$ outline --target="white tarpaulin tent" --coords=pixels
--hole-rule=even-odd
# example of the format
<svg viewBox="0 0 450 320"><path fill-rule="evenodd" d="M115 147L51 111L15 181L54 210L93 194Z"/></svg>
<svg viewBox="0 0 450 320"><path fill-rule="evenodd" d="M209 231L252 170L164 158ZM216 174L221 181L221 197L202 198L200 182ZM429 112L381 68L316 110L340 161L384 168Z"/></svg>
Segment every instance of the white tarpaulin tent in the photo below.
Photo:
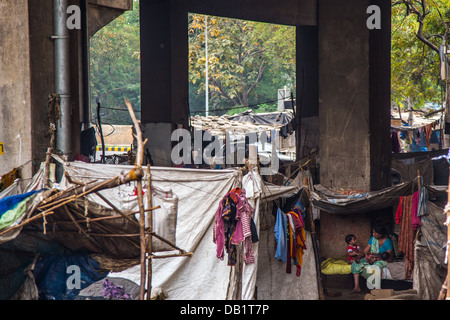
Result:
<svg viewBox="0 0 450 320"><path fill-rule="evenodd" d="M261 219L274 218L266 214L261 217L261 207L265 208L274 200L281 196L290 197L300 189L294 185L289 187L265 185L257 172L251 172L243 177L241 170L231 169L221 170L150 167L153 205L162 207L153 211L153 219L154 231L184 250L194 254L190 257L183 256L159 259L152 259L152 293L157 294L163 291L168 299L186 300L239 299L245 300L254 299L256 286L258 289L258 299L317 299L317 279L314 270L314 256L309 234L307 231L307 245L309 249L304 256L302 276L298 278L283 271L283 264L276 260L272 248L274 239L273 228L260 230ZM260 241L252 244L256 263L247 265L243 262L242 273L239 269L239 263L230 267L226 258L221 260L216 257L217 248L213 240L213 227L215 220L215 214L220 202L227 193L236 186L246 190L246 198L254 209L253 217ZM110 272L111 277L128 279L139 285L141 278L139 261L135 258L138 244L116 239L98 238L98 242L108 247L101 247L101 251L89 251L91 243L80 232L73 232L69 235L51 232L40 236L45 241L55 239L75 252L78 247L86 249L93 254L93 258L99 262L102 269L117 270L121 272ZM89 217L95 217L96 210L111 209L110 204L124 212L138 212L138 201L135 193L137 181L133 181L97 192L103 196L91 193L73 205L89 212ZM83 183L100 183L128 172L134 167L130 166L95 164L81 162L64 162L55 158L63 165L65 174L59 184L54 183L52 189L66 190L71 187L71 181ZM39 189L43 180L42 167L30 183L24 189L25 191ZM108 229L107 233L114 234L115 230L134 235L135 231L119 223ZM169 251L159 242L159 250L153 247L156 256L178 253L177 249ZM143 185L144 203L147 206L147 174L144 169ZM4 194L21 194L20 182ZM108 253L116 253L113 260L98 260L105 258ZM132 259L126 259L121 265L122 254L128 254ZM16 242L27 241L28 238L20 237ZM274 276L267 277L268 273Z"/></svg>
<svg viewBox="0 0 450 320"><path fill-rule="evenodd" d="M254 223L258 226L258 212L261 183L259 175L253 173L243 178L239 170L210 170L151 167L151 175L152 187L162 190L170 190L177 199L176 240L175 244L187 252L193 252L193 257L178 257L159 259L153 259L152 270L152 288L166 292L168 299L189 300L218 299L233 299L240 295L242 299L252 299L255 285L257 261L254 265L244 266L242 280L238 279L238 265L231 267L227 265L226 258L222 261L216 257L216 246L213 242L212 227L214 223L214 215L223 196L232 188L238 186L240 178L244 189L248 190L247 197L255 209ZM65 165L65 170L72 179L79 181L98 179L108 179L130 169L130 166L90 164L75 162ZM106 198L114 200L114 204L120 208L131 203L137 203L133 191L135 186L131 183L120 187L102 191ZM127 278L137 283L140 283L140 266L136 265L124 271L110 274L111 276ZM237 293L239 281L242 283L242 294ZM157 216L160 209L156 209L153 216ZM146 175L142 181L147 181ZM94 199L101 203L101 199Z"/></svg>

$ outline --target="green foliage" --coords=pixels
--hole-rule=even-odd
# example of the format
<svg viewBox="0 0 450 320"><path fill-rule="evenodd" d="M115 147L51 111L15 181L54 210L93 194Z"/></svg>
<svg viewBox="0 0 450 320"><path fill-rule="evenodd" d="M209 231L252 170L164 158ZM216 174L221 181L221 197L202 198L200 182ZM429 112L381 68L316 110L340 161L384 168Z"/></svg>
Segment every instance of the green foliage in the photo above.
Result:
<svg viewBox="0 0 450 320"><path fill-rule="evenodd" d="M208 21L208 48L210 109L219 110L218 114L228 113L232 114L252 108L259 112L276 111L277 89L285 87L295 88L295 68L296 64L295 41L295 27L216 17L209 16ZM90 80L92 121L96 123L96 99L98 98L102 107L102 122L118 124L132 124L122 98L128 97L136 111L141 109L140 88L140 59L139 0L134 0L134 11L126 12L96 33L90 40ZM191 111L205 111L205 56L204 15L190 14L188 34L189 40L189 102ZM140 119L140 111L135 113Z"/></svg>
<svg viewBox="0 0 450 320"><path fill-rule="evenodd" d="M291 88L295 86L295 67L296 63L295 46L295 27L262 23L242 20L208 16L208 85L210 110L216 110L218 114L225 112L232 114L258 104L275 100L277 96L277 89L287 86ZM204 111L206 86L205 85L206 66L205 33L205 15L189 14L189 68L190 110L200 112Z"/></svg>
<svg viewBox="0 0 450 320"><path fill-rule="evenodd" d="M410 103L415 109L423 108L426 102L442 103L443 92L446 89L441 87L440 78L440 65L439 54L423 41L416 36L420 25L417 17L407 5L411 1L398 1L392 8L392 26L391 69L392 103L403 108L407 108ZM425 9L425 17L423 21L423 37L438 49L442 43L440 36L445 35L445 28L444 21L450 21L450 0L432 0ZM414 1L414 5L421 11L420 1Z"/></svg>
<svg viewBox="0 0 450 320"><path fill-rule="evenodd" d="M117 124L131 124L131 119L127 112L124 102L124 96L132 103L134 109L137 110L136 115L140 119L140 43L139 20L139 0L134 0L133 5L133 10L126 12L97 32L90 40L90 76L91 106L92 122L97 122L96 103L98 97L101 107L105 107L101 113L102 122ZM116 109L123 109L124 111Z"/></svg>

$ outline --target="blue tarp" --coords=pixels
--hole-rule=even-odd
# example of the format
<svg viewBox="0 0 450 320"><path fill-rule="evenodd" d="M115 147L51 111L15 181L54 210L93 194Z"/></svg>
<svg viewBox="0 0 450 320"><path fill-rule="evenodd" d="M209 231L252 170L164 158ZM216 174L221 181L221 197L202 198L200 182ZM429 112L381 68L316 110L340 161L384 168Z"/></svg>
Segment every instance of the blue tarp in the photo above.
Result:
<svg viewBox="0 0 450 320"><path fill-rule="evenodd" d="M40 300L72 300L78 295L80 291L93 283L106 277L109 273L101 270L98 263L86 253L76 253L69 255L53 255L41 257L37 260L33 273L35 278L35 282L38 288ZM79 280L79 286L77 286L77 280Z"/></svg>
<svg viewBox="0 0 450 320"><path fill-rule="evenodd" d="M7 196L7 197L0 199L0 217L7 211L13 209L22 201L34 194L40 192L40 190L36 191L33 191L23 194Z"/></svg>

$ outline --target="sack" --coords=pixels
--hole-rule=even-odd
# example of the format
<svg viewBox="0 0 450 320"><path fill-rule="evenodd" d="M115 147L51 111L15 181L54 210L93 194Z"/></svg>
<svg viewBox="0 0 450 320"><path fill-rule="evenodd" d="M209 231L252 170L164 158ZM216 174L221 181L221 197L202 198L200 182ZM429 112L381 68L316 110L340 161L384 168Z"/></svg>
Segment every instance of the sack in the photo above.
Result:
<svg viewBox="0 0 450 320"><path fill-rule="evenodd" d="M321 267L321 271L322 273L327 275L342 274L350 274L351 272L351 264L350 264L345 260L341 258L329 258L322 262Z"/></svg>

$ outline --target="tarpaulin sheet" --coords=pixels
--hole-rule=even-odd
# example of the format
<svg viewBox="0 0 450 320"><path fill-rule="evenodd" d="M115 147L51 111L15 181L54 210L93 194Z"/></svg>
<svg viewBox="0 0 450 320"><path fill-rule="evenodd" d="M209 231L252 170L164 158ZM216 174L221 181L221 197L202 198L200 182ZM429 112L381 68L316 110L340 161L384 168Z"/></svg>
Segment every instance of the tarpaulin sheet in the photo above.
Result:
<svg viewBox="0 0 450 320"><path fill-rule="evenodd" d="M293 112L282 112L260 113L257 114L252 111L246 111L236 115L226 116L231 120L242 122L246 122L256 124L280 124L278 125L288 124L292 120L293 116Z"/></svg>
<svg viewBox="0 0 450 320"><path fill-rule="evenodd" d="M314 185L314 191L310 193L312 201L315 207L333 214L347 214L364 213L381 209L388 208L398 203L398 197L412 194L413 186L412 182L406 182L378 191L373 191L362 193L358 193L351 195L344 195L326 188L321 185Z"/></svg>
<svg viewBox="0 0 450 320"><path fill-rule="evenodd" d="M447 226L444 225L446 218L443 207L429 201L427 208L427 214L421 217L421 226L419 230L419 235L415 242L414 263L413 288L417 290L422 299L427 300L436 300L443 283L447 274L447 266L445 262L445 257L447 242Z"/></svg>
<svg viewBox="0 0 450 320"><path fill-rule="evenodd" d="M193 257L175 257L152 260L152 288L156 290L161 287L167 294L168 299L194 300L211 299L225 299L233 297L236 293L236 277L237 271L235 267L228 267L226 259L222 261L216 257L216 246L213 242L212 233L215 213L222 198L231 188L237 185L241 173L237 170L211 170L151 167L151 176L152 186L164 190L171 190L178 199L178 209L176 223L176 233L175 244L187 252L193 252ZM78 180L83 177L91 180L109 178L119 175L121 171L127 172L133 167L116 165L99 165L79 163L70 163L66 170L73 179ZM121 272L114 272L112 276L126 278L140 284L140 266L136 265ZM115 204L120 204L119 195L117 189L115 195L101 192L110 199L115 198ZM251 280L254 269L249 274L245 272L243 278ZM121 195L129 195L129 190L120 189ZM160 252L160 255L177 253L177 251ZM252 290L244 295L251 295L254 286L249 286ZM158 215L158 210L154 210L154 216ZM243 284L243 291L248 286ZM146 183L146 175L142 182ZM132 182L129 187L135 187Z"/></svg>
<svg viewBox="0 0 450 320"><path fill-rule="evenodd" d="M67 255L51 255L39 258L36 263L33 273L39 292L39 300L73 300L83 288L107 276L108 273L101 270L97 262L86 254L82 253ZM69 277L73 274L73 279Z"/></svg>
<svg viewBox="0 0 450 320"><path fill-rule="evenodd" d="M181 184L185 178L182 170L175 173L170 168L166 172L162 168L152 167L151 171L152 179L152 207L161 207L153 211L153 231L160 236L173 243L175 242L176 234L176 224L178 204L178 196L173 192L170 184L161 184L165 175L175 180L179 179ZM65 163L65 172L73 179L84 183L93 180L104 181L120 175L123 172L128 172L134 167L128 166L98 164L89 164L81 162L73 162L69 163ZM137 196L136 181L131 183L104 190L98 192L118 209L126 213L139 211ZM152 246L153 251L161 251L172 250L172 247L153 237ZM95 193L87 195L89 200L106 208L113 209L107 202ZM145 174L142 181L143 189L143 199L144 209L148 209L148 199L147 174ZM65 177L61 182L60 188L67 188L71 185ZM139 213L135 215L136 221L139 221ZM111 215L116 215L113 211L109 210ZM145 220L147 224L147 213L145 213ZM139 230L134 230L134 233L139 233ZM118 221L122 223L123 219ZM116 225L117 228L121 227Z"/></svg>

